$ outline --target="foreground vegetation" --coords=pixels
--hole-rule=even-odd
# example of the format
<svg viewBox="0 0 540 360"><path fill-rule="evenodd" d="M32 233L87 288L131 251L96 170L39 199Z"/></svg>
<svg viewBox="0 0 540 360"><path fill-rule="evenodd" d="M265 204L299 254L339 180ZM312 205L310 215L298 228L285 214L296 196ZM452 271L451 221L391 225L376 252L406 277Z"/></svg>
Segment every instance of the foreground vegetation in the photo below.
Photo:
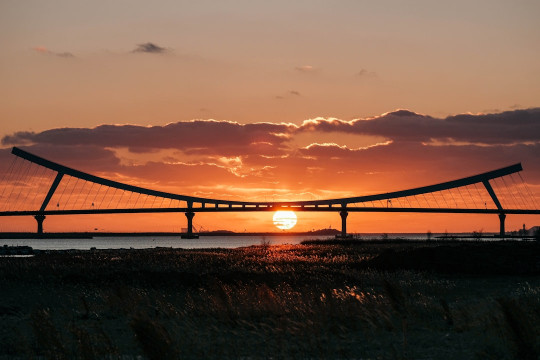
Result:
<svg viewBox="0 0 540 360"><path fill-rule="evenodd" d="M46 253L27 258L0 258L0 280L3 286L0 301L0 358L36 358L129 359L143 356L150 359L183 358L252 359L277 358L320 359L537 359L540 352L540 242L399 242L383 241L285 246L258 246L240 249L179 250L175 249L109 250Z"/></svg>

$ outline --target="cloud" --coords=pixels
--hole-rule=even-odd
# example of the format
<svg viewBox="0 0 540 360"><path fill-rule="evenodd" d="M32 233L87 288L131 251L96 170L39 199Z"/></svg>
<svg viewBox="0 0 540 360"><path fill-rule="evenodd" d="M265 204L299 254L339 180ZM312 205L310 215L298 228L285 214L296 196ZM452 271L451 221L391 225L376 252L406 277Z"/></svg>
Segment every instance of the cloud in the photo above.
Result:
<svg viewBox="0 0 540 360"><path fill-rule="evenodd" d="M158 182L162 184L174 184L188 186L210 186L219 183L228 183L237 181L239 177L234 171L234 167L230 167L214 162L197 162L185 163L181 162L173 163L168 163L153 161L142 165L132 166L124 166L121 168L117 168L117 172L119 171L126 176L137 179L142 179L148 182Z"/></svg>
<svg viewBox="0 0 540 360"><path fill-rule="evenodd" d="M361 78L367 79L370 78L378 78L378 76L376 72L365 70L367 69L362 68L356 75Z"/></svg>
<svg viewBox="0 0 540 360"><path fill-rule="evenodd" d="M34 144L36 145L25 146L24 149L32 153L76 169L81 167L81 163L87 171L100 172L114 172L118 170L120 165L120 161L112 150L106 149L100 146L75 146L59 144L54 145L44 144ZM13 159L13 154L10 158Z"/></svg>
<svg viewBox="0 0 540 360"><path fill-rule="evenodd" d="M295 67L295 70L301 72L307 73L316 71L316 69L311 65L301 65L303 66L299 66Z"/></svg>
<svg viewBox="0 0 540 360"><path fill-rule="evenodd" d="M103 125L93 128L64 128L52 129L41 132L19 132L6 136L2 140L3 145L22 145L39 144L80 146L84 145L99 146L110 148L128 147L135 152L150 152L154 149L175 149L191 154L221 154L229 156L257 151L265 154L272 155L282 152L296 126L291 124L262 123L240 124L235 122L210 120L195 120L167 124L163 126L113 125Z"/></svg>
<svg viewBox="0 0 540 360"><path fill-rule="evenodd" d="M60 53L56 53L56 56L61 57L68 58L75 57L72 53L68 52L64 52Z"/></svg>
<svg viewBox="0 0 540 360"><path fill-rule="evenodd" d="M181 193L193 194L199 186L214 186L220 183L231 183L242 177L246 171L208 157L205 161L149 161L139 164L124 164L114 151L97 146L78 146L42 144L23 147L25 150L45 158L72 168L110 179L158 190L171 191ZM0 154L2 161L0 165L0 174L4 174L13 160L10 149L1 149ZM169 186L176 187L171 189Z"/></svg>
<svg viewBox="0 0 540 360"><path fill-rule="evenodd" d="M282 100L287 98L296 97L302 96L300 92L295 90L291 90L286 93L286 94L281 95L277 95L276 94L275 99Z"/></svg>
<svg viewBox="0 0 540 360"><path fill-rule="evenodd" d="M304 121L300 126L283 123L258 123L242 124L230 121L206 120L181 121L161 126L115 125L103 125L93 128L60 128L37 132L19 132L4 136L2 145L21 145L40 144L63 145L89 145L113 148L131 148L135 152L150 152L154 149L174 149L193 154L221 154L230 156L258 151L269 156L276 156L286 151L295 135L302 133L342 133L375 136L396 142L408 141L434 145L468 145L489 146L540 143L540 108L535 109L515 110L492 114L461 114L440 119L406 110L399 110L383 114L377 117L347 121L335 118L317 118Z"/></svg>
<svg viewBox="0 0 540 360"><path fill-rule="evenodd" d="M150 42L139 44L137 46L132 52L137 53L151 53L156 54L165 53L169 51L167 48L164 48Z"/></svg>
<svg viewBox="0 0 540 360"><path fill-rule="evenodd" d="M367 171L384 174L399 173L399 184L408 183L422 185L420 179L425 178L424 185L475 174L519 162L523 163L528 180L540 181L540 168L536 165L540 159L540 144L528 145L516 145L499 148L481 147L473 145L455 146L448 145L440 146L431 146L413 142L397 143L393 142L382 146L374 146L362 149L353 149L333 144L320 145L316 144L299 149L300 153L317 164L325 164L325 171L338 171L342 169L358 168L363 172ZM397 181L391 178L387 180Z"/></svg>
<svg viewBox="0 0 540 360"><path fill-rule="evenodd" d="M64 58L71 58L75 57L75 55L69 52L54 52L50 50L43 46L38 46L31 49L35 51L36 52L45 55L51 55Z"/></svg>
<svg viewBox="0 0 540 360"><path fill-rule="evenodd" d="M378 143L368 146L357 148L350 148L345 145L341 145L334 143L313 143L305 147L299 149L298 151L302 154L309 156L337 158L349 157L353 154L359 153L368 149L379 146L386 146L392 144L392 141L385 141L387 142Z"/></svg>
<svg viewBox="0 0 540 360"><path fill-rule="evenodd" d="M540 143L540 107L535 109L517 110L493 114L462 114L439 119L405 110L399 110L368 119L359 119L348 121L332 118L318 118L304 121L298 131L308 131L337 132L357 134L381 136L394 141L441 142L451 144L461 144L468 143L490 145L509 145L517 143Z"/></svg>

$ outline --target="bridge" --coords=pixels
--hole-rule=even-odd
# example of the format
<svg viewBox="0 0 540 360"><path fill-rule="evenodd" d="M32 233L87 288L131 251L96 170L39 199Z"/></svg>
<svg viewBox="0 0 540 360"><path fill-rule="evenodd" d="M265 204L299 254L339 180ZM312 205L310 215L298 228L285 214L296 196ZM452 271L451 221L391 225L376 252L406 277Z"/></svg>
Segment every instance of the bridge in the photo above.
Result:
<svg viewBox="0 0 540 360"><path fill-rule="evenodd" d="M187 219L187 232L181 237L192 238L197 236L193 231L193 219L196 213L273 211L282 210L325 212L338 212L341 218L341 237L347 238L347 217L350 212L446 213L451 214L493 214L499 217L501 238L505 236L505 219L508 214L540 214L539 207L531 191L521 175L522 167L519 163L495 170L459 179L411 189L370 195L320 200L290 201L237 201L190 196L149 189L111 180L68 167L15 147L11 150L14 158L3 178L0 199L0 216L33 216L37 223L37 234L43 234L43 222L47 216L95 214L184 213Z"/></svg>

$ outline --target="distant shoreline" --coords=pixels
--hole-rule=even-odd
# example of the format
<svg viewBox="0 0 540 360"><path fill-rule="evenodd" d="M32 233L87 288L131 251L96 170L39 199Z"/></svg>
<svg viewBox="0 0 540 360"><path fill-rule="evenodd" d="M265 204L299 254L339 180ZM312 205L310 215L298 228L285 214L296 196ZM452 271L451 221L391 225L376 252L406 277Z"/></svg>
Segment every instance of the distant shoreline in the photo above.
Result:
<svg viewBox="0 0 540 360"><path fill-rule="evenodd" d="M107 237L119 237L132 236L136 237L153 236L179 236L183 233L177 232L47 232L42 234L38 234L34 232L0 232L0 239L13 238L18 238L22 239L31 238L78 238ZM334 236L341 233L340 231L333 229L325 229L321 230L306 232L243 232L223 231L201 232L195 233L200 236L299 236L308 235L319 236Z"/></svg>
<svg viewBox="0 0 540 360"><path fill-rule="evenodd" d="M50 232L39 234L32 232L0 232L0 239L34 239L38 238L49 239L89 239L97 237L136 237L159 236L179 236L183 233L175 232ZM333 237L340 234L340 231L333 229L325 229L321 230L304 232L240 232L224 231L200 232L195 234L206 237L219 236L308 236L326 236ZM364 237L383 236L388 240L395 239L407 239L406 235L417 235L422 233L363 233L361 234L352 234L360 239ZM469 232L464 232L460 233L433 234L431 239L474 239L479 237ZM504 237L510 239L533 239L535 236L511 235L509 234ZM498 233L483 233L479 238L499 238Z"/></svg>

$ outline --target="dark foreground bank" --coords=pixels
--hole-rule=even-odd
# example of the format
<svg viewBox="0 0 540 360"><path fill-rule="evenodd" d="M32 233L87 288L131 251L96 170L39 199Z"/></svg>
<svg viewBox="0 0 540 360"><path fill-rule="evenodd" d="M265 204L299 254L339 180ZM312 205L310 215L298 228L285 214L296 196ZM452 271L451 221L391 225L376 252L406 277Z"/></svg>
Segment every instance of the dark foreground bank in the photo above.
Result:
<svg viewBox="0 0 540 360"><path fill-rule="evenodd" d="M3 286L0 301L0 358L138 358L242 358L423 359L538 359L540 326L540 242L435 242L431 243L385 242L283 246L260 246L241 249L178 250L172 249L75 251L41 253L29 258L0 258L0 280Z"/></svg>

